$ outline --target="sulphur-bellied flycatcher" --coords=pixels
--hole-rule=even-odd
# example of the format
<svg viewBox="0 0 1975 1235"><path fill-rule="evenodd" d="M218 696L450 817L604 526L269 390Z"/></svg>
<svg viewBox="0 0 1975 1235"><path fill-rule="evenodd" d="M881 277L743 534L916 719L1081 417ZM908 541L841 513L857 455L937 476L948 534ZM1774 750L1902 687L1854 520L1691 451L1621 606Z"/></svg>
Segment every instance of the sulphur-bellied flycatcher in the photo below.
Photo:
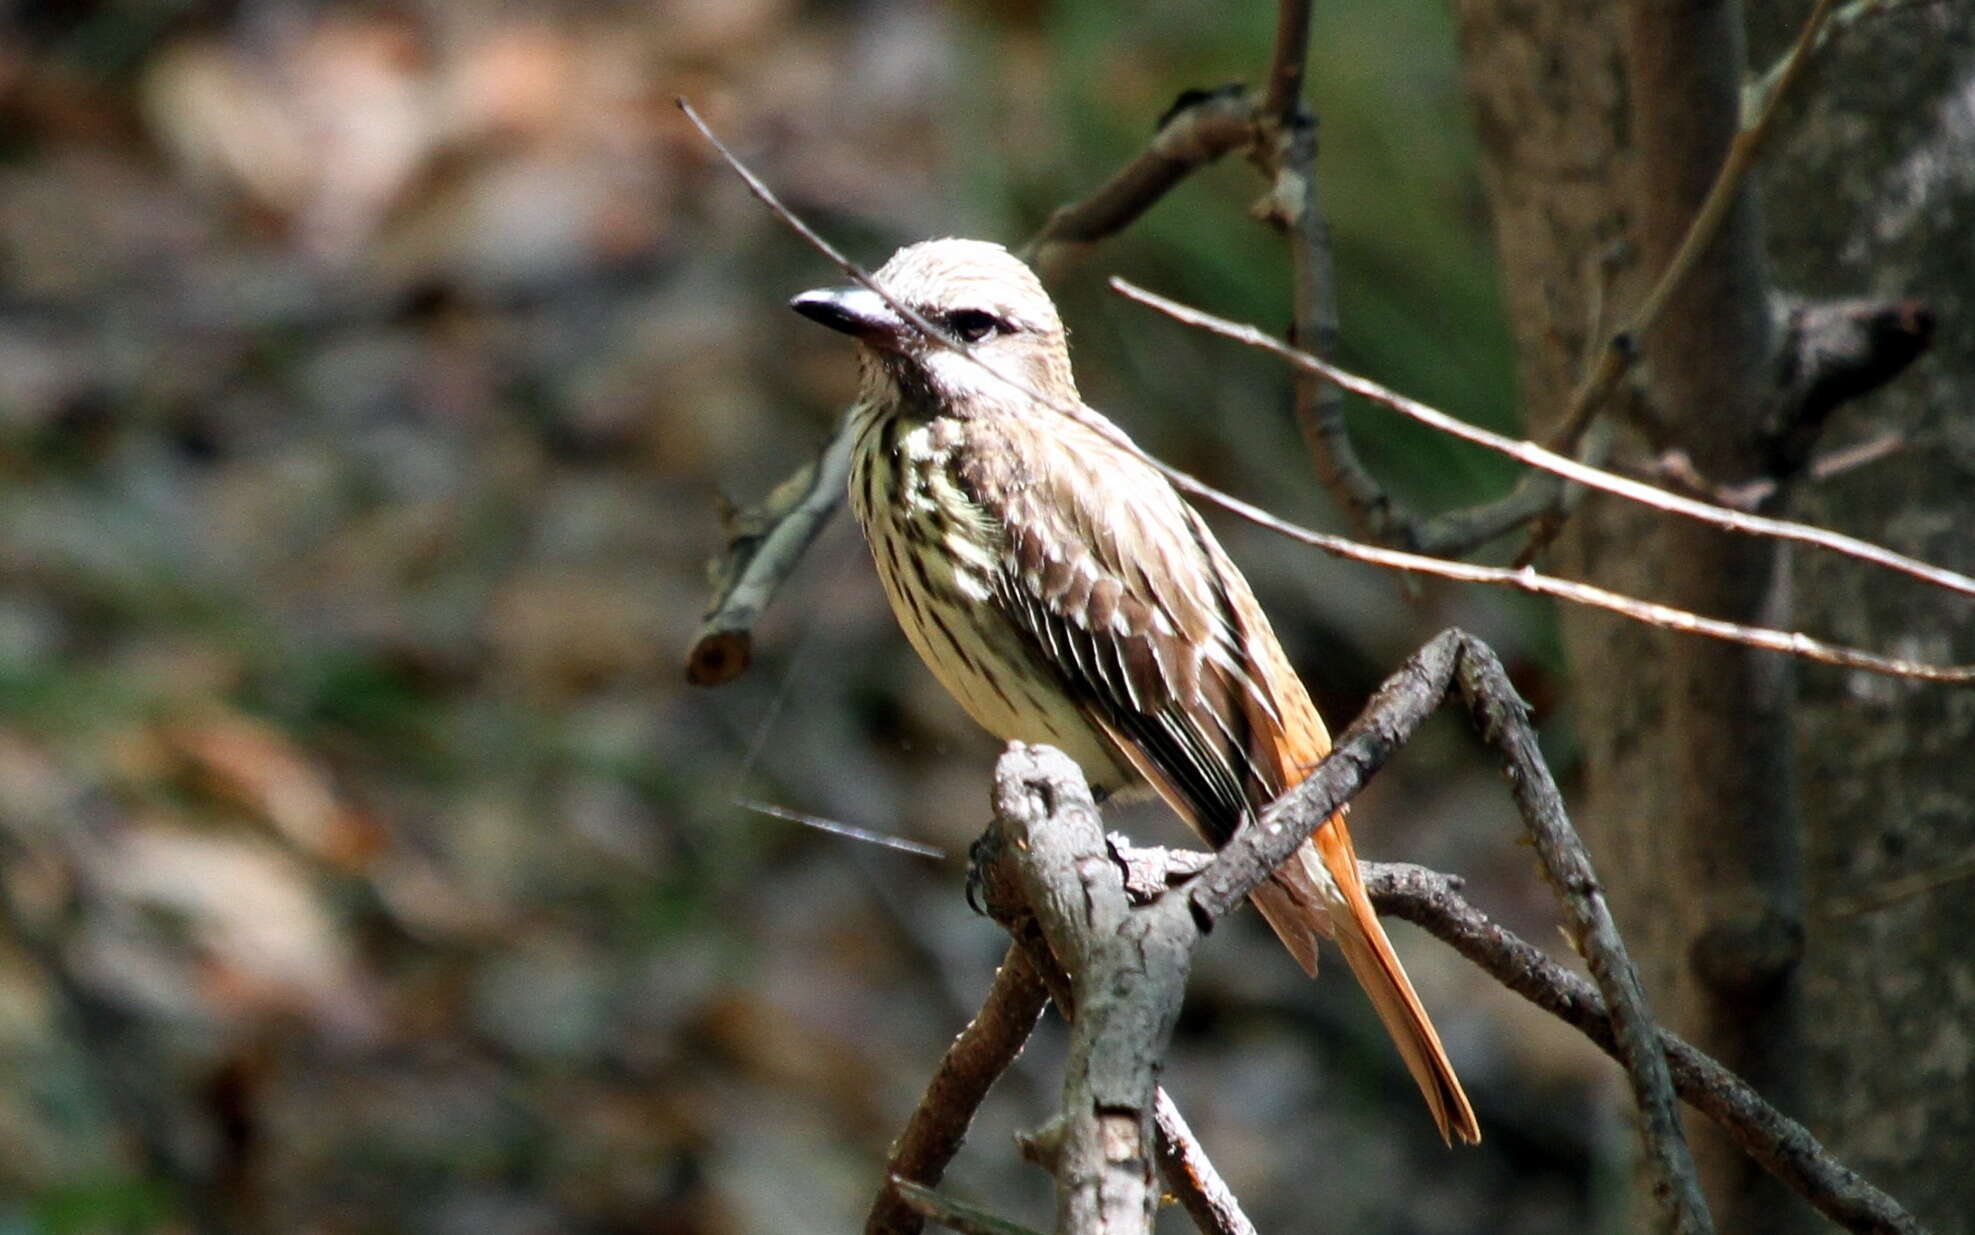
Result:
<svg viewBox="0 0 1975 1235"><path fill-rule="evenodd" d="M1057 311L1031 270L996 244L948 238L904 247L875 276L888 294L970 347L971 358L928 338L867 287L813 291L794 298L792 308L857 339L862 375L849 494L899 624L936 677L975 720L1001 739L1051 744L1071 755L1100 794L1147 783L1212 845L1227 842L1240 823L1298 782L1330 749L1329 735L1246 582L1200 517L1109 421L1079 400ZM1371 907L1341 811L1251 897L1293 955L1314 976L1317 934L1333 938L1390 1032L1446 1139L1479 1140L1477 1122L1438 1037Z"/></svg>

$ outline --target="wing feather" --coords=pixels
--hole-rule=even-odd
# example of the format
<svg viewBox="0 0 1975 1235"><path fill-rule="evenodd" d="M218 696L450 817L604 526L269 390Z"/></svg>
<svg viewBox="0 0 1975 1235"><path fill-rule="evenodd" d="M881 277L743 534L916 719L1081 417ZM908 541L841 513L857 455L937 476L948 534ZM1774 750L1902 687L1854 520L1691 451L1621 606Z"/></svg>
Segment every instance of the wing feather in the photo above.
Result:
<svg viewBox="0 0 1975 1235"><path fill-rule="evenodd" d="M1225 842L1252 808L1286 789L1276 752L1282 710L1244 667L1251 654L1246 614L1257 612L1242 582L1199 517L1158 474L1137 458L1072 424L1056 427L1075 442L1037 440L1028 426L1002 421L970 424L973 449L955 451L955 481L1003 530L1001 565L989 598L1031 643L1041 665L1098 726L1122 744L1131 763L1158 771L1147 777L1215 846Z"/></svg>

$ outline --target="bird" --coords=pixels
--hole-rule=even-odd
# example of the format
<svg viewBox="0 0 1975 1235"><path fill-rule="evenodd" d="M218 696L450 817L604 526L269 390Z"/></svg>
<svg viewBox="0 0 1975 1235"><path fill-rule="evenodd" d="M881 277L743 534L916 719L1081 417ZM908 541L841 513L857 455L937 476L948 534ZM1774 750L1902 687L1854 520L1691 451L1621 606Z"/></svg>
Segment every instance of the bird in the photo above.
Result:
<svg viewBox="0 0 1975 1235"><path fill-rule="evenodd" d="M999 244L948 237L901 247L866 285L810 290L789 301L795 311L856 340L860 390L846 422L853 439L848 497L899 625L932 673L972 719L1001 740L1053 745L1074 759L1100 798L1148 786L1215 848L1306 775L1330 751L1330 735L1247 582L1202 517L1114 423L1080 399L1058 310L1031 268ZM1369 998L1425 1099L1444 1141L1479 1142L1479 1124L1437 1033L1371 906L1342 809L1250 895L1252 902L1306 973L1317 975L1317 936L1332 938ZM936 337L893 306L902 306L948 337Z"/></svg>

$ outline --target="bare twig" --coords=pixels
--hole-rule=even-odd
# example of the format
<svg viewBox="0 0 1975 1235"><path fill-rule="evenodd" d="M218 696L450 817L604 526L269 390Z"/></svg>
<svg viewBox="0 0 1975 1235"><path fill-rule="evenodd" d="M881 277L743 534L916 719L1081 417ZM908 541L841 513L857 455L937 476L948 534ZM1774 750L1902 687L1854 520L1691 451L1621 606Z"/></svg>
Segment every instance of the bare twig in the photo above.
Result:
<svg viewBox="0 0 1975 1235"><path fill-rule="evenodd" d="M923 1212L906 1202L896 1187L902 1181L928 1186L936 1185L964 1139L974 1114L992 1084L1018 1057L1040 1017L1048 998L1042 981L1020 944L1012 944L978 1013L949 1046L918 1105L891 1150L885 1182L865 1222L865 1235L918 1235Z"/></svg>
<svg viewBox="0 0 1975 1235"><path fill-rule="evenodd" d="M924 337L941 347L973 358L972 350L876 283L870 272L850 259L791 211L713 132L689 101L675 96L675 104L701 134L741 178L753 195L779 219L792 228L810 246L837 265L844 274L873 293Z"/></svg>
<svg viewBox="0 0 1975 1235"><path fill-rule="evenodd" d="M871 829L765 802L737 798L733 804L747 810L807 827L833 835L890 850L943 861L947 855L942 848Z"/></svg>
<svg viewBox="0 0 1975 1235"><path fill-rule="evenodd" d="M1171 1097L1161 1087L1156 1094L1155 1118L1159 1136L1158 1153L1162 1176L1203 1235L1255 1235L1255 1229L1232 1192L1204 1153Z"/></svg>
<svg viewBox="0 0 1975 1235"><path fill-rule="evenodd" d="M1190 903L1204 924L1220 920L1305 841L1312 830L1340 808L1456 688L1472 711L1482 736L1503 754L1513 794L1566 913L1570 928L1614 1014L1618 1045L1639 1106L1656 1197L1680 1230L1707 1231L1712 1228L1674 1108L1674 1097L1640 985L1583 847L1568 823L1558 791L1538 750L1523 707L1493 651L1461 631L1446 631L1427 644L1386 681L1357 720L1338 739L1332 752L1300 785L1268 807L1254 824L1238 831L1188 889Z"/></svg>
<svg viewBox="0 0 1975 1235"><path fill-rule="evenodd" d="M1370 546L1296 525L1163 464L1159 467L1180 488L1223 507L1257 525L1340 558L1465 582L1502 586L1611 612L1648 625L1783 653L1819 663L1891 676L1948 684L1975 683L1975 665L1943 666L1879 655L1811 638L1801 633L1749 626L1707 617L1586 584L1542 575L1530 567L1512 568L1481 566Z"/></svg>
<svg viewBox="0 0 1975 1235"><path fill-rule="evenodd" d="M1751 1087L1704 1053L1669 1032L1659 1034L1673 1083L1681 1098L1726 1131L1755 1161L1826 1216L1851 1232L1922 1235L1923 1229L1898 1203L1831 1156L1806 1129L1768 1105ZM1411 865L1366 863L1367 888L1379 910L1405 919L1445 942L1517 994L1583 1032L1604 1051L1616 1057L1616 1038L1602 998L1588 981L1554 961L1540 949L1494 923L1462 897L1452 877Z"/></svg>
<svg viewBox="0 0 1975 1235"><path fill-rule="evenodd" d="M1385 566L1462 580L1508 586L1614 612L1653 625L1774 650L1817 661L1884 674L1945 682L1975 681L1975 667L1943 667L1876 655L1819 641L1800 634L1742 626L1627 597L1598 588L1548 578L1529 571L1467 566L1417 554L1375 549L1297 527L1170 468L1159 465L1182 489L1213 501L1261 525L1339 556ZM941 345L970 356L970 352L874 286L868 274L842 255L793 214L705 128L704 124L682 99L680 105L769 209L863 285L878 291L904 317ZM1470 544L1489 539L1547 507L1541 492L1532 488L1448 522L1444 544ZM988 367L989 372L1022 390L1021 383ZM780 580L762 575L763 595ZM1075 416L1081 409L1062 409Z"/></svg>
<svg viewBox="0 0 1975 1235"><path fill-rule="evenodd" d="M1810 54L1831 12L1835 0L1818 0L1754 118L1738 133L1675 254L1638 308L1621 328L1606 337L1590 373L1573 394L1549 442L1553 450L1571 451L1586 425L1637 359L1639 342L1652 327L1671 298L1713 244L1760 153L1774 131L1782 103L1810 61Z"/></svg>
<svg viewBox="0 0 1975 1235"><path fill-rule="evenodd" d="M817 457L779 485L758 506L722 512L729 543L710 568L714 594L687 657L687 677L693 684L707 686L723 684L744 672L751 660L751 638L754 623L841 502L849 474L852 440L846 418Z"/></svg>
<svg viewBox="0 0 1975 1235"><path fill-rule="evenodd" d="M1250 212L1275 226L1287 239L1292 269L1293 339L1297 347L1329 363L1337 358L1340 335L1332 246L1317 175L1318 129L1316 120L1305 111L1300 97L1309 36L1310 4L1287 0L1281 5L1267 93L1255 116L1257 135L1250 156L1271 187ZM1294 380L1296 421L1325 487L1338 498L1355 527L1366 539L1413 551L1459 556L1509 531L1556 505L1561 486L1525 486L1504 500L1424 519L1394 498L1364 464L1355 447L1344 414L1343 389L1323 371L1304 368Z"/></svg>
<svg viewBox="0 0 1975 1235"><path fill-rule="evenodd" d="M1286 0L1278 6L1278 23L1265 95L1257 116L1258 137L1252 161L1271 185L1250 212L1275 226L1288 242L1292 277L1292 335L1297 345L1327 360L1336 360L1341 335L1331 238L1316 171L1318 151L1318 123L1304 108L1302 96L1312 5L1300 0ZM1295 418L1324 486L1338 497L1359 532L1368 538L1412 547L1411 520L1365 467L1356 450L1343 414L1343 392L1319 372L1301 371L1294 380Z"/></svg>
<svg viewBox="0 0 1975 1235"><path fill-rule="evenodd" d="M1189 91L1181 95L1159 123L1156 134L1146 149L1085 198L1057 209L1020 252L1047 282L1079 252L1127 227L1193 171L1255 141L1254 104L1250 93L1238 85L1210 91Z"/></svg>
<svg viewBox="0 0 1975 1235"><path fill-rule="evenodd" d="M1241 324L1192 308L1115 277L1109 282L1119 293L1179 321L1268 352L1425 425L1574 482L1731 531L1811 545L1883 567L1960 594L1975 595L1975 578L1938 567L1853 537L1799 523L1753 515L1673 493L1578 461L1541 446L1474 426L1282 343L1252 326Z"/></svg>
<svg viewBox="0 0 1975 1235"><path fill-rule="evenodd" d="M1626 950L1585 849L1565 815L1562 799L1542 757L1525 708L1493 650L1464 636L1459 639L1455 678L1483 737L1503 754L1510 786L1545 869L1566 908L1570 932L1604 996L1611 1020L1617 1056L1626 1069L1641 1116L1655 1199L1675 1230L1703 1235L1715 1229L1682 1131L1656 1025L1647 1011L1643 987Z"/></svg>
<svg viewBox="0 0 1975 1235"><path fill-rule="evenodd" d="M1277 11L1277 22L1272 55L1261 106L1264 113L1286 121L1295 117L1302 109L1303 84L1310 30L1312 4L1307 0L1280 0Z"/></svg>

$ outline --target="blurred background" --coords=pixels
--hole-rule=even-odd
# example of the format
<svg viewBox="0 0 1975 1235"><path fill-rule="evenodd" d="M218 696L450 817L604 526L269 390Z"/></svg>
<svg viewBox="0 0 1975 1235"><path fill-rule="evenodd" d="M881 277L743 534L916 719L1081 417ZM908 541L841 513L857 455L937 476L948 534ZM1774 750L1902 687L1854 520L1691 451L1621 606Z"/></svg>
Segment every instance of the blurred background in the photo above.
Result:
<svg viewBox="0 0 1975 1235"><path fill-rule="evenodd" d="M846 342L785 310L789 295L839 278L748 197L672 106L684 93L793 206L864 262L934 234L1018 241L1136 152L1180 90L1260 77L1271 47L1273 6L653 0L644 4L143 0L16 0L0 28L0 1232L742 1232L855 1230L891 1140L1005 946L963 903L964 848L985 820L994 748L941 693L896 632L849 521L832 524L761 627L751 673L712 692L682 681L724 496L752 502L819 447L856 381ZM1615 1229L1631 1145L1602 1056L1405 925L1393 932L1473 1094L1488 1138L1480 1150L1446 1151L1362 997L1336 967L1314 985L1247 919L1208 946L1170 1062L1169 1087L1264 1231L1541 1232ZM1431 0L1320 5L1311 72L1349 365L1469 419L1506 428L1515 396L1447 12ZM1302 522L1339 527L1295 433L1282 369L1105 293L1109 273L1276 331L1289 319L1283 246L1245 213L1262 183L1234 161L1198 176L1058 287L1086 396L1164 458ZM1568 792L1572 747L1549 713L1562 688L1545 613L1503 596L1405 583L1216 519L1326 711L1341 724L1406 652L1455 622L1494 640L1542 716ZM1460 725L1439 721L1358 806L1360 851L1461 872L1478 903L1540 944L1561 942L1495 770ZM1046 1222L1050 1183L1007 1140L1049 1111L1063 1039L1050 1024L992 1099L948 1186L1015 1218ZM1354 408L1368 460L1406 499L1437 509L1499 493L1501 467ZM869 848L744 811L750 797L943 846L945 862ZM1114 817L1148 842L1182 838L1156 809Z"/></svg>

